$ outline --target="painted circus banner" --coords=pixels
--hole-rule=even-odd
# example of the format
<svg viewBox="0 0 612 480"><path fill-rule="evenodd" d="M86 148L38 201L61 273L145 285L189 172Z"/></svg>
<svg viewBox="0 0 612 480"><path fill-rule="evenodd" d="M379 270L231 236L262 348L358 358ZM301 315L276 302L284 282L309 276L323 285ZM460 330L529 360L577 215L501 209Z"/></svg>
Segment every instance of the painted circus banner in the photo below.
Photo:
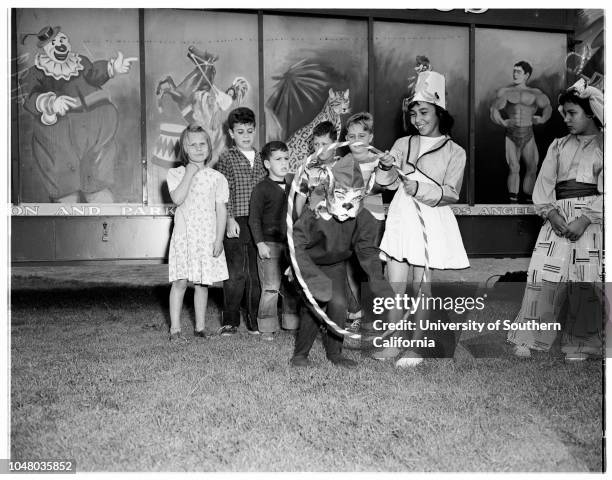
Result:
<svg viewBox="0 0 612 480"><path fill-rule="evenodd" d="M441 12L405 11L376 17L370 29L360 12L338 17L331 12L297 13L155 9L37 9L13 9L15 27L12 81L11 194L14 215L69 214L54 205L75 205L74 215L122 211L124 205L142 205L137 215L159 205L172 205L166 182L167 171L177 165L177 143L183 129L192 122L201 125L212 139L212 167L228 144L227 117L235 107L249 107L257 116L255 147L259 151L267 140L282 140L288 144L294 167L312 152L311 131L320 121L329 120L340 130L339 142L344 140L342 128L350 114L369 110L375 116L375 146L385 152L410 129L407 110L419 72L433 70L446 76L448 110L455 119L451 137L469 153L458 205L452 207L456 215L530 215L533 184L550 143L567 132L555 104L559 92L581 76L596 86L604 83L603 9L548 12L540 10L493 11L474 9ZM532 26L514 30L503 25L518 25L521 18L530 20ZM462 21L467 11L475 25L473 31ZM554 29L565 18L574 20ZM97 208L81 210L86 203Z"/></svg>

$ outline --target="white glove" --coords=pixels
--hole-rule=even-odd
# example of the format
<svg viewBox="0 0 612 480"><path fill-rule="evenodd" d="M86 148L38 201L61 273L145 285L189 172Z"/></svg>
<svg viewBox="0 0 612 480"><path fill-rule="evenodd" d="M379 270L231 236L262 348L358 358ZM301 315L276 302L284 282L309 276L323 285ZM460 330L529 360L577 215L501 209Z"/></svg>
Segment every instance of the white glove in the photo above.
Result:
<svg viewBox="0 0 612 480"><path fill-rule="evenodd" d="M64 116L70 108L74 108L78 106L80 102L76 98L64 95L57 97L55 93L51 92L47 92L38 96L36 102L36 107L39 112L41 112L41 122L45 125L54 125L57 121L57 115Z"/></svg>
<svg viewBox="0 0 612 480"><path fill-rule="evenodd" d="M132 57L124 58L123 52L118 51L116 59L111 59L111 63L113 74L116 73L124 74L128 72L130 68L130 63L131 63L137 60L137 57Z"/></svg>
<svg viewBox="0 0 612 480"><path fill-rule="evenodd" d="M60 115L60 116L64 116L70 108L74 108L78 106L80 102L76 98L64 95L55 98L53 102L52 107L52 111Z"/></svg>

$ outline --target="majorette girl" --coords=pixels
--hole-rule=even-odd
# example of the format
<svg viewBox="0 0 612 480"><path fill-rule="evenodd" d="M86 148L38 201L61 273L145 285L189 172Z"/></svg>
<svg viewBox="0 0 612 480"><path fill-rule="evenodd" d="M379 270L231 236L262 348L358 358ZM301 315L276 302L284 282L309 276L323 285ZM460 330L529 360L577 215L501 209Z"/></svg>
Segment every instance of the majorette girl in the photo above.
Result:
<svg viewBox="0 0 612 480"><path fill-rule="evenodd" d="M419 74L414 96L408 107L408 115L415 134L397 139L389 154L381 159L382 166L377 173L376 181L379 185L398 190L390 205L380 248L387 258L387 268L388 278L397 293L403 294L409 282L415 295L419 290L426 295L431 296L431 285L423 281L425 266L435 269L462 269L470 266L462 241L457 222L449 205L458 201L463 178L466 156L464 149L450 139L450 133L454 120L446 109L444 76L436 72L426 71ZM399 367L416 365L422 361L422 355L413 350L408 350L395 363ZM422 338L423 332L416 330L413 339ZM399 352L387 351L380 354L392 355ZM418 209L422 213L419 220ZM405 174L399 176L398 170Z"/></svg>

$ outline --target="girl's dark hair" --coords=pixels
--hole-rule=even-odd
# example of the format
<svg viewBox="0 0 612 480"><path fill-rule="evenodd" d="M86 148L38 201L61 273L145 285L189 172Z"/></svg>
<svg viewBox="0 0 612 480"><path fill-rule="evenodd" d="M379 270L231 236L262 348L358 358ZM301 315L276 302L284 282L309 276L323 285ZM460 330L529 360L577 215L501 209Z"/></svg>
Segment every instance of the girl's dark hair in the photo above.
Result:
<svg viewBox="0 0 612 480"><path fill-rule="evenodd" d="M598 128L600 129L603 127L600 121L594 114L590 105L588 98L582 98L578 96L577 92L573 89L569 89L562 92L559 96L558 102L560 106L570 103L577 105L583 109L586 115L590 118L592 118Z"/></svg>
<svg viewBox="0 0 612 480"><path fill-rule="evenodd" d="M452 115L446 110L438 106L439 105L431 104L434 106L436 115L439 120L439 130L442 135L451 135L451 131L454 124L454 119ZM418 135L419 133L415 126L410 122L410 110L419 102L417 101L409 103L407 111L404 113L406 124L408 126L407 133L411 135Z"/></svg>
<svg viewBox="0 0 612 480"><path fill-rule="evenodd" d="M179 143L179 152L177 157L181 165L186 166L189 162L189 158L184 146L186 138L189 133L199 133L204 134L206 141L208 149L208 155L205 161L205 165L211 160L213 152L212 149L212 144L210 138L208 134L203 127L197 124L191 124L183 130L180 136Z"/></svg>

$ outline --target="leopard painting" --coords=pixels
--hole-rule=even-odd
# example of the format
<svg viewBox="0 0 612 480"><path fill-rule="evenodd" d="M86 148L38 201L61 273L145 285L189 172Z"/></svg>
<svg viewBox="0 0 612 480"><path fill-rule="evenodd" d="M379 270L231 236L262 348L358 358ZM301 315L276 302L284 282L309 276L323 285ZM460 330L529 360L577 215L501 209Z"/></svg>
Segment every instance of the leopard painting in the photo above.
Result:
<svg viewBox="0 0 612 480"><path fill-rule="evenodd" d="M331 121L336 128L339 135L342 126L341 115L349 113L350 109L349 90L334 90L330 88L328 97L322 109L316 117L306 125L295 132L286 143L289 150L289 172L296 172L311 152L312 145L311 138L314 127L319 123L325 121Z"/></svg>

